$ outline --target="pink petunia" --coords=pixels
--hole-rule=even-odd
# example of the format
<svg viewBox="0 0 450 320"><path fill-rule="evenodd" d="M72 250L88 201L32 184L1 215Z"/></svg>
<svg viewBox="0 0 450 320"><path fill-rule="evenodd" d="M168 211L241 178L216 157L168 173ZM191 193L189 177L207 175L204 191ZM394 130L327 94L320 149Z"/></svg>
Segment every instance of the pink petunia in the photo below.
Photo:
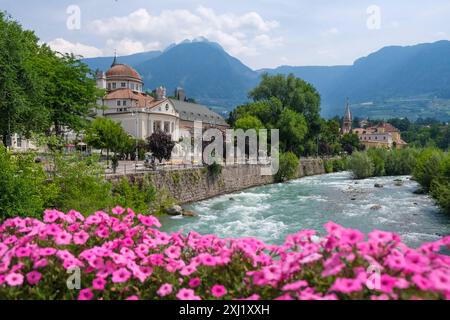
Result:
<svg viewBox="0 0 450 320"><path fill-rule="evenodd" d="M65 231L63 231L58 233L57 233L55 237L55 243L58 245L68 245L70 244L72 239L72 235L69 233Z"/></svg>
<svg viewBox="0 0 450 320"><path fill-rule="evenodd" d="M178 259L180 256L181 251L180 247L176 246L171 246L164 251L167 256L172 259Z"/></svg>
<svg viewBox="0 0 450 320"><path fill-rule="evenodd" d="M79 245L83 245L87 242L89 238L89 234L83 230L78 232L73 235L73 240L75 244Z"/></svg>
<svg viewBox="0 0 450 320"><path fill-rule="evenodd" d="M113 282L116 283L123 283L127 281L128 281L131 276L131 274L128 270L124 268L121 268L113 272L112 279Z"/></svg>
<svg viewBox="0 0 450 320"><path fill-rule="evenodd" d="M184 288L179 290L176 296L178 300L201 300L200 297L196 296L194 291L191 289L186 289Z"/></svg>
<svg viewBox="0 0 450 320"><path fill-rule="evenodd" d="M24 276L22 274L16 273L10 273L6 275L5 279L6 283L10 286L18 286L22 285L24 280Z"/></svg>
<svg viewBox="0 0 450 320"><path fill-rule="evenodd" d="M363 287L362 286L361 281L357 279L341 278L337 278L334 283L330 290L348 294L354 292L361 291Z"/></svg>
<svg viewBox="0 0 450 320"><path fill-rule="evenodd" d="M105 289L106 281L105 279L99 277L94 279L92 285L94 290L101 291L103 291Z"/></svg>
<svg viewBox="0 0 450 320"><path fill-rule="evenodd" d="M189 287L194 288L199 287L201 283L201 279L197 277L195 278L193 278L189 280Z"/></svg>
<svg viewBox="0 0 450 320"><path fill-rule="evenodd" d="M119 206L117 206L111 210L112 213L116 215L122 215L125 211L125 209Z"/></svg>
<svg viewBox="0 0 450 320"><path fill-rule="evenodd" d="M222 285L215 284L211 289L211 294L217 298L219 298L227 294L227 292L226 288Z"/></svg>
<svg viewBox="0 0 450 320"><path fill-rule="evenodd" d="M87 288L86 289L80 290L79 297L78 295L78 300L92 300L94 297L94 295L91 289Z"/></svg>
<svg viewBox="0 0 450 320"><path fill-rule="evenodd" d="M160 297L164 297L172 293L173 288L171 284L165 283L167 284L163 284L158 290L157 293Z"/></svg>
<svg viewBox="0 0 450 320"><path fill-rule="evenodd" d="M29 272L26 276L27 282L32 285L35 285L39 283L42 277L42 275L41 273L36 271L31 271L33 272Z"/></svg>

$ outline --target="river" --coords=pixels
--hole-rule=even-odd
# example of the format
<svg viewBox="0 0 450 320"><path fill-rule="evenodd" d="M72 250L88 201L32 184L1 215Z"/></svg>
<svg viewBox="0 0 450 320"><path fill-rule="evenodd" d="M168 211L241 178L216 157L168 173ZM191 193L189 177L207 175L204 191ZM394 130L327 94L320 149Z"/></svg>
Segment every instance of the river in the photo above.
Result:
<svg viewBox="0 0 450 320"><path fill-rule="evenodd" d="M418 247L421 243L435 240L450 233L450 217L442 213L429 196L413 194L420 186L408 177L380 177L356 181L352 179L350 172L337 173L303 178L285 183L252 188L238 193L221 196L189 205L185 208L197 212L200 216L196 218L186 217L162 217L163 230L170 232L181 230L187 232L192 230L204 234L215 234L222 237L255 237L268 243L281 244L287 235L303 229L313 229L323 232L323 225L330 220L347 227L355 228L367 233L375 229L397 232L402 236L402 240L411 247ZM384 188L374 188L376 183L383 184ZM397 178L402 180L401 187L396 182Z"/></svg>

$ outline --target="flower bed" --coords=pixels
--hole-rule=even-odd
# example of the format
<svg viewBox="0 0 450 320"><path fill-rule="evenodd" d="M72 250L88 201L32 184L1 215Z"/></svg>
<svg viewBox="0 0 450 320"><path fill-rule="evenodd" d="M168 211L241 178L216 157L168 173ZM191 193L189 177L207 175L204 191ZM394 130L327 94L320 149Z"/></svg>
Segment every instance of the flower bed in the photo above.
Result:
<svg viewBox="0 0 450 320"><path fill-rule="evenodd" d="M158 230L161 225L155 217L136 214L131 210L115 207L110 214L98 212L86 218L74 210L66 214L53 210L46 210L43 221L31 218L15 218L5 221L0 227L0 299L185 299L189 300L214 299L450 299L450 257L437 252L443 247L450 247L450 236L412 250L401 242L399 236L390 232L372 231L367 238L359 231L345 228L331 222L325 225L328 234L319 238L314 230L305 230L289 236L282 246L268 245L254 238L222 239L212 235L202 236L194 232L185 236L181 233L167 234Z"/></svg>

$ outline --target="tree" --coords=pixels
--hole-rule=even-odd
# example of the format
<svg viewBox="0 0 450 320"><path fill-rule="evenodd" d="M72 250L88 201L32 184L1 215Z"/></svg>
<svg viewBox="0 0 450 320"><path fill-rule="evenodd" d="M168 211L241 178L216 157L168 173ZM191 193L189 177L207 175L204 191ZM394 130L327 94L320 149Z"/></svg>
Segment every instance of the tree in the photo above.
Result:
<svg viewBox="0 0 450 320"><path fill-rule="evenodd" d="M4 13L0 11L0 120L0 133L4 145L7 145L7 141L9 136L14 133L23 134L27 136L36 131L42 131L45 126L47 111L41 104L41 97L43 88L43 84L36 71L36 61L35 57L39 54L40 48L38 44L38 38L30 31L24 31L20 25Z"/></svg>
<svg viewBox="0 0 450 320"><path fill-rule="evenodd" d="M119 123L107 118L96 118L90 125L87 130L85 140L87 143L95 148L102 150L100 151L106 150L107 154L107 161L109 161L109 151L122 154L125 149L129 148L132 140Z"/></svg>
<svg viewBox="0 0 450 320"><path fill-rule="evenodd" d="M151 135L151 136L147 138L147 148L161 163L163 159L166 160L170 160L173 148L175 147L175 142L172 141L171 135L168 134L159 130Z"/></svg>
<svg viewBox="0 0 450 320"><path fill-rule="evenodd" d="M87 127L90 118L96 114L93 111L96 106L97 100L103 96L104 92L96 87L95 78L88 66L73 55L55 53L48 47L44 45L42 48L42 54L39 58L39 72L44 80L45 92L44 90L43 104L48 111L49 122L51 126L48 128L47 133L62 136L66 128L68 128L77 132Z"/></svg>
<svg viewBox="0 0 450 320"><path fill-rule="evenodd" d="M283 75L276 75L272 76L267 74L263 74L260 84L249 93L249 97L255 101L268 100L275 97L281 101L283 108L289 108L301 114L303 114L307 121L310 138L315 136L320 130L320 96L316 89L310 84L296 77L292 73L287 76Z"/></svg>
<svg viewBox="0 0 450 320"><path fill-rule="evenodd" d="M247 115L243 117L238 119L235 124L235 128L238 129L242 129L246 131L250 129L256 129L254 130L264 129L264 125L262 123L257 117L251 115Z"/></svg>
<svg viewBox="0 0 450 320"><path fill-rule="evenodd" d="M341 138L341 144L344 151L351 155L354 151L360 151L364 150L359 139L358 135L353 133L346 133L348 134L344 134Z"/></svg>
<svg viewBox="0 0 450 320"><path fill-rule="evenodd" d="M303 150L304 139L308 131L308 127L304 116L294 111L289 109L284 109L281 115L278 123L278 127L280 131L280 140L282 144L282 148L283 150L292 152L299 156L302 154Z"/></svg>

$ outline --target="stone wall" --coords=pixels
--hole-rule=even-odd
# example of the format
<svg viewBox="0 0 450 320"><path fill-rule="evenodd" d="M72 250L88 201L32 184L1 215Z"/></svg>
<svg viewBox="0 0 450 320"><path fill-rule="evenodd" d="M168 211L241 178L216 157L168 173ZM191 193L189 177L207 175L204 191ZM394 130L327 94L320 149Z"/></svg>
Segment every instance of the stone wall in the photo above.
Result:
<svg viewBox="0 0 450 320"><path fill-rule="evenodd" d="M273 176L260 176L260 166L256 165L236 165L234 166L223 166L221 174L215 177L209 174L207 168L200 168L169 171L164 170L153 172L127 174L128 179L133 183L139 183L146 175L150 178L157 189L162 190L166 190L178 203L183 204L203 200L217 196L243 190L252 187L265 185L274 183ZM297 178L314 175L325 174L324 164L322 159L301 159L299 167L296 174ZM117 181L123 176L120 175L108 177L112 182Z"/></svg>

